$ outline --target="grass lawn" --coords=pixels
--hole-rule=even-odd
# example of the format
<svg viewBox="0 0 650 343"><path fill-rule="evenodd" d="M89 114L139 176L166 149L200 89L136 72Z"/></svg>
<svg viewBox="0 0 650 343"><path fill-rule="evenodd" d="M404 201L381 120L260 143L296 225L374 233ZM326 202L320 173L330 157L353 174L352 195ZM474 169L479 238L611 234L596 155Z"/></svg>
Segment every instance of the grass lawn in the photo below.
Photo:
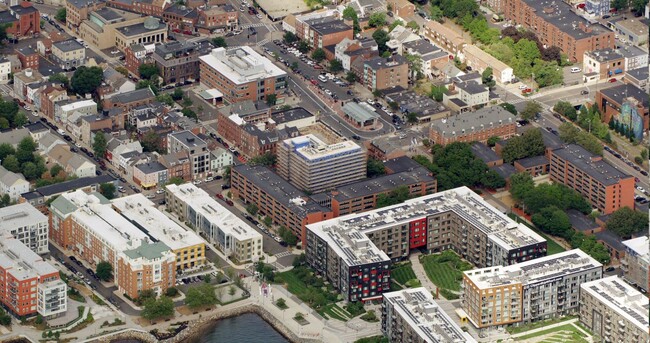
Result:
<svg viewBox="0 0 650 343"><path fill-rule="evenodd" d="M324 307L322 310L318 311L320 315L327 318L331 318L346 322L350 319L350 314L345 310L335 304L331 304Z"/></svg>
<svg viewBox="0 0 650 343"><path fill-rule="evenodd" d="M515 214L511 213L507 215L515 220L520 222L530 228L545 239L547 240L547 255L551 255L559 253L566 251L567 250L546 235L546 234L538 230L535 226L530 224L526 222Z"/></svg>
<svg viewBox="0 0 650 343"><path fill-rule="evenodd" d="M548 340L551 341L555 340L555 337L560 338L567 342L579 343L588 342L584 339L585 335L577 329L574 325L570 324L566 324L561 326L552 328L527 335L521 336L514 339L517 341L521 341L550 334L555 333L552 337L548 337Z"/></svg>
<svg viewBox="0 0 650 343"><path fill-rule="evenodd" d="M506 327L506 331L511 334L516 334L550 325L577 318L577 316L567 316L563 317L557 317L542 321L539 321L532 323L519 326L510 326Z"/></svg>
<svg viewBox="0 0 650 343"><path fill-rule="evenodd" d="M301 266L285 272L275 274L275 278L274 282L286 285L287 290L295 295L309 306L320 312L325 312L329 306L333 305L340 300L340 294L329 284L323 281L323 279L315 276L313 272L307 268ZM343 317L347 312L343 311Z"/></svg>
<svg viewBox="0 0 650 343"><path fill-rule="evenodd" d="M393 291L398 291L404 289L400 285L393 280L391 280L390 283L390 290Z"/></svg>
<svg viewBox="0 0 650 343"><path fill-rule="evenodd" d="M403 285L408 281L412 279L416 279L417 278L410 264L403 264L405 265L400 265L391 271L391 279L392 279Z"/></svg>
<svg viewBox="0 0 650 343"><path fill-rule="evenodd" d="M423 256L421 262L429 279L438 287L458 292L460 289L460 283L462 280L462 272L473 268L471 264L462 260L458 255L449 250L439 254Z"/></svg>
<svg viewBox="0 0 650 343"><path fill-rule="evenodd" d="M276 277L281 277L281 280L287 284L287 288L289 292L296 294L304 292L308 289L308 287L303 280L302 280L294 273L290 271L285 272L276 274Z"/></svg>

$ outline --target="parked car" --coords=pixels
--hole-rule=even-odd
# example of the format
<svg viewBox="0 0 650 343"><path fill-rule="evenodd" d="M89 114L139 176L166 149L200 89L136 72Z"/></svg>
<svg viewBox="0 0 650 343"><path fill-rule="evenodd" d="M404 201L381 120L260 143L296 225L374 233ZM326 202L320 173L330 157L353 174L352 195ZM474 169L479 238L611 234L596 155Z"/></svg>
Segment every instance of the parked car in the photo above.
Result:
<svg viewBox="0 0 650 343"><path fill-rule="evenodd" d="M608 80L609 83L613 83L617 82L617 79L616 78L612 78Z"/></svg>

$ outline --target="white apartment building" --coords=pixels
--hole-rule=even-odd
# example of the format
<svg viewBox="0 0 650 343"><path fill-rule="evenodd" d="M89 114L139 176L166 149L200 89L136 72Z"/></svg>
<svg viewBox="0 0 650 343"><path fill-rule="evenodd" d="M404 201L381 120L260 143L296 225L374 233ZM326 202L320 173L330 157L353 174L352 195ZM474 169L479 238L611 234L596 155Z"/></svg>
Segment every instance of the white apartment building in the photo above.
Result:
<svg viewBox="0 0 650 343"><path fill-rule="evenodd" d="M262 249L262 235L219 203L206 192L190 183L179 185L170 184L166 186L166 195L167 209L179 216L182 221L186 221L197 230L201 231L226 255L240 262L251 261L258 261L263 254Z"/></svg>
<svg viewBox="0 0 650 343"><path fill-rule="evenodd" d="M49 226L47 217L29 203L21 203L14 205L0 208L0 237L8 234L20 241L37 254L44 254L49 252L48 245L48 230Z"/></svg>
<svg viewBox="0 0 650 343"><path fill-rule="evenodd" d="M55 110L54 112L56 120L63 123L68 123L68 116L72 115L74 112L78 112L82 114L97 114L97 104L92 100L64 100L59 102L55 103Z"/></svg>
<svg viewBox="0 0 650 343"><path fill-rule="evenodd" d="M10 75L12 71L11 65L11 61L5 58L0 58L0 84L7 84L10 80Z"/></svg>
<svg viewBox="0 0 650 343"><path fill-rule="evenodd" d="M30 184L24 177L21 173L14 173L0 166L0 195L8 194L12 201L17 201L20 197L21 194L29 192Z"/></svg>
<svg viewBox="0 0 650 343"><path fill-rule="evenodd" d="M581 284L580 289L580 321L605 342L650 342L649 299L645 296L627 284L616 275L605 278Z"/></svg>
<svg viewBox="0 0 650 343"><path fill-rule="evenodd" d="M570 314L578 311L580 300L580 284L600 279L602 275L602 264L579 249L564 252L508 266L499 266L465 271L463 276L461 306L474 326L480 328L532 322Z"/></svg>
<svg viewBox="0 0 650 343"><path fill-rule="evenodd" d="M621 268L623 271L623 278L629 283L647 290L650 283L649 275L650 261L650 243L647 235L624 241L622 243L625 247L625 256L621 261Z"/></svg>
<svg viewBox="0 0 650 343"><path fill-rule="evenodd" d="M441 343L474 343L478 342L468 333L463 331L435 301L430 291L423 287L408 289L383 294L382 313L382 331L390 342L418 342Z"/></svg>
<svg viewBox="0 0 650 343"><path fill-rule="evenodd" d="M221 148L217 148L211 151L211 155L210 163L211 167L210 169L214 172L218 173L218 175L225 170L225 168L233 164L233 154L225 149Z"/></svg>

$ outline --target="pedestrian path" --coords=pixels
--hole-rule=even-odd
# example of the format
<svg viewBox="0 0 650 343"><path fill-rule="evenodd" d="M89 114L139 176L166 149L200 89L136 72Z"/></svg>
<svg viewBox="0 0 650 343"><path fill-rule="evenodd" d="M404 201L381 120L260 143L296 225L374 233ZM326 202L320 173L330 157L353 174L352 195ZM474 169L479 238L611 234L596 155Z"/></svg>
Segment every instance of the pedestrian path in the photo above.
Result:
<svg viewBox="0 0 650 343"><path fill-rule="evenodd" d="M293 254L291 251L284 251L274 255L275 257L279 259L280 258L287 256L289 256Z"/></svg>
<svg viewBox="0 0 650 343"><path fill-rule="evenodd" d="M412 268L416 275L422 286L426 288L432 292L437 292L437 287L431 281L426 274L424 268L420 262L419 257L421 253L418 252L410 254L409 259L412 265Z"/></svg>
<svg viewBox="0 0 650 343"><path fill-rule="evenodd" d="M271 40L268 38L266 38L256 43L257 46L262 46L268 43Z"/></svg>
<svg viewBox="0 0 650 343"><path fill-rule="evenodd" d="M248 24L240 26L241 29L247 29L253 27L261 27L266 26L268 25L260 22L256 23Z"/></svg>

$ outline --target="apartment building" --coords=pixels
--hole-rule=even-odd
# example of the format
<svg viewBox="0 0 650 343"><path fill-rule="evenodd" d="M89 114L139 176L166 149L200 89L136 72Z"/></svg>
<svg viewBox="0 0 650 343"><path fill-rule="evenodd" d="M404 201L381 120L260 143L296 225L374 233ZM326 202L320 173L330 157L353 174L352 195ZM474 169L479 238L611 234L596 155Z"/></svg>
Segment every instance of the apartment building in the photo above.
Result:
<svg viewBox="0 0 650 343"><path fill-rule="evenodd" d="M28 317L38 314L47 319L64 315L67 310L67 284L60 279L59 271L34 252L19 240L10 236L5 236L0 241L0 300L5 308L18 317Z"/></svg>
<svg viewBox="0 0 650 343"><path fill-rule="evenodd" d="M617 276L612 276L580 285L580 320L584 325L605 342L650 342L649 325L649 302L648 298L624 282Z"/></svg>
<svg viewBox="0 0 650 343"><path fill-rule="evenodd" d="M90 13L94 11L98 10L106 6L106 2L99 0L67 0L65 5L66 11L66 25L70 28L77 29L82 22L83 21L88 19Z"/></svg>
<svg viewBox="0 0 650 343"><path fill-rule="evenodd" d="M571 144L564 147L551 151L550 158L550 180L566 185L579 193L603 214L607 215L623 207L634 208L634 196L635 184L634 177L625 173L602 159L602 157L591 153L579 145Z"/></svg>
<svg viewBox="0 0 650 343"><path fill-rule="evenodd" d="M307 241L306 258L309 265L317 274L321 275L337 289L346 301L366 301L380 299L383 292L390 290L390 259L385 252L380 249L365 235L355 228L345 228L334 225L320 225L318 224L331 222L327 221L307 226Z"/></svg>
<svg viewBox="0 0 650 343"><path fill-rule="evenodd" d="M474 71L482 72L489 67L493 69L493 74L495 82L503 83L510 82L514 76L513 69L501 61L492 56L476 46L471 44L464 47L462 53L463 59L468 66L472 67Z"/></svg>
<svg viewBox="0 0 650 343"><path fill-rule="evenodd" d="M167 153L172 154L182 151L186 151L188 154L191 161L191 174L194 179L199 179L204 177L210 170L210 152L208 148L207 143L190 131L184 131L177 132L168 134L168 140Z"/></svg>
<svg viewBox="0 0 650 343"><path fill-rule="evenodd" d="M106 5L113 8L120 9L145 15L149 16L153 16L162 17L164 10L171 4L167 1L163 0L106 0Z"/></svg>
<svg viewBox="0 0 650 343"><path fill-rule="evenodd" d="M623 278L629 283L647 290L650 283L649 273L650 267L650 244L647 235L623 241L622 243L625 247L625 256L621 261L621 268L623 272Z"/></svg>
<svg viewBox="0 0 650 343"><path fill-rule="evenodd" d="M610 4L610 0L586 0L584 10L588 13L599 17L604 15L610 13L611 8Z"/></svg>
<svg viewBox="0 0 650 343"><path fill-rule="evenodd" d="M231 167L231 189L234 198L238 198L247 203L255 204L259 209L259 213L270 217L274 222L291 230L302 242L303 247L306 243L306 225L333 218L331 210L308 197L303 191L297 188L266 167L262 166L250 166L245 163Z"/></svg>
<svg viewBox="0 0 650 343"><path fill-rule="evenodd" d="M26 180L22 174L9 171L0 165L0 195L8 194L11 200L14 201L18 200L21 194L29 192L30 187L30 183Z"/></svg>
<svg viewBox="0 0 650 343"><path fill-rule="evenodd" d="M511 113L499 106L492 106L467 113L457 114L445 119L440 119L432 121L429 131L429 137L433 143L437 144L446 145L455 142L480 142L485 144L490 137L496 136L504 139L508 139L516 135L516 124Z"/></svg>
<svg viewBox="0 0 650 343"><path fill-rule="evenodd" d="M73 38L68 40L56 42L52 44L52 58L62 69L67 70L85 65L85 47Z"/></svg>
<svg viewBox="0 0 650 343"><path fill-rule="evenodd" d="M306 190L314 193L332 189L342 184L349 183L366 178L366 156L361 147L351 141L346 141L333 144L327 144L315 136L310 134L303 136L288 139L279 144L277 148L277 166L278 174L299 189Z"/></svg>
<svg viewBox="0 0 650 343"><path fill-rule="evenodd" d="M163 84L167 84L182 83L187 80L197 80L199 77L199 56L208 52L209 45L195 42L186 42L172 41L174 42L164 43L156 46L155 51L152 57L160 71L160 75L163 79Z"/></svg>
<svg viewBox="0 0 650 343"><path fill-rule="evenodd" d="M30 46L25 46L15 49L16 55L21 62L21 66L23 70L29 68L36 70L38 69L40 62L39 55L36 49L35 49Z"/></svg>
<svg viewBox="0 0 650 343"><path fill-rule="evenodd" d="M408 88L409 74L409 63L402 55L394 55L388 58L376 57L369 60L363 61L363 75L358 75L361 83L367 88L372 91L379 90L383 90L397 87Z"/></svg>
<svg viewBox="0 0 650 343"><path fill-rule="evenodd" d="M411 70L411 74L419 72L425 76L430 78L433 77L434 71L442 69L449 60L449 54L445 51L424 39L420 39L419 35L417 40L409 42L403 44L402 47L407 54L419 56L422 61L422 64L419 70Z"/></svg>
<svg viewBox="0 0 650 343"><path fill-rule="evenodd" d="M478 329L496 326L528 323L571 314L577 312L580 301L580 284L602 278L602 265L579 248L564 252L509 266L499 266L465 271L463 277L461 303L462 309L466 312L471 323Z"/></svg>
<svg viewBox="0 0 650 343"><path fill-rule="evenodd" d="M146 198L143 194L139 193L128 196L114 199L112 202L112 208L136 225L144 232L148 235L153 242L161 242L172 250L176 257L176 270L182 270L191 269L205 264L206 260L205 253L205 244L202 238L185 226L174 221L164 213L160 211L152 201Z"/></svg>
<svg viewBox="0 0 650 343"><path fill-rule="evenodd" d="M642 121L641 126L641 131L646 131L649 129L650 107L650 102L647 92L630 83L627 83L606 89L597 90L595 99L595 103L600 112L603 113L602 120L607 124L612 118L628 125L632 124L637 127L634 122L630 123L630 120L635 121L639 119ZM622 116L624 102L631 102L634 106L640 118L635 115L628 114ZM626 75L625 79L629 79ZM645 68L647 73L648 68Z"/></svg>
<svg viewBox="0 0 650 343"><path fill-rule="evenodd" d="M392 6L392 11L394 15L406 22L413 16L415 15L416 10L416 6L412 3L406 0L388 0L386 4Z"/></svg>
<svg viewBox="0 0 650 343"><path fill-rule="evenodd" d="M139 164L133 166L133 181L144 189L155 189L157 186L166 184L169 180L167 167L157 161L150 162Z"/></svg>
<svg viewBox="0 0 650 343"><path fill-rule="evenodd" d="M546 255L546 240L522 224L516 223L504 214L487 203L479 196L466 187L462 187L408 200L400 204L362 213L348 215L307 225L307 245L305 252L309 264L328 280L335 279L337 284L347 283L352 276L345 274L343 269L338 276L338 258L346 258L347 253L341 250L322 249L328 246L325 241L335 232L341 237L353 237L354 246L363 245L381 251L392 261L398 261L408 256L413 249L420 249L431 253L453 250L474 265L478 267L509 265L538 258Z"/></svg>
<svg viewBox="0 0 650 343"><path fill-rule="evenodd" d="M382 321L381 330L390 342L418 342L441 343L473 343L477 342L470 334L462 330L456 323L435 301L430 291L422 287L391 292L383 294L382 309Z"/></svg>
<svg viewBox="0 0 650 343"><path fill-rule="evenodd" d="M589 51L615 47L615 40L614 33L602 25L598 24L592 24L587 20L574 12L571 5L562 1L546 0L506 0L504 7L504 17L515 25L520 25L525 29L535 33L542 44L549 46L558 46L572 62L582 62L585 51Z"/></svg>
<svg viewBox="0 0 650 343"><path fill-rule="evenodd" d="M166 185L166 198L168 210L177 215L182 221L186 221L195 228L201 232L227 256L241 263L258 261L263 254L262 248L263 244L262 235L248 224L228 210L203 190L190 183L179 185Z"/></svg>
<svg viewBox="0 0 650 343"><path fill-rule="evenodd" d="M231 31L237 28L239 21L239 13L236 8L228 4L223 6L210 6L198 12L198 20L195 26L200 33L207 34L215 33L219 30Z"/></svg>
<svg viewBox="0 0 650 343"><path fill-rule="evenodd" d="M425 22L424 26L423 35L427 39L432 43L440 47L452 55L456 55L461 52L462 52L467 43L462 36L453 30L434 20Z"/></svg>
<svg viewBox="0 0 650 343"><path fill-rule="evenodd" d="M490 92L489 88L481 83L474 81L467 81L465 82L455 82L448 87L448 92L444 96L443 103L444 101L448 107L456 109L456 113L465 111L471 108L478 108L489 104L490 100Z"/></svg>
<svg viewBox="0 0 650 343"><path fill-rule="evenodd" d="M21 1L20 3L9 7L7 11L0 12L0 18L3 23L9 24L6 29L6 33L9 35L19 39L32 37L39 34L41 30L40 25L40 21L41 19L39 10L34 7L31 2L25 1Z"/></svg>
<svg viewBox="0 0 650 343"><path fill-rule="evenodd" d="M302 32L305 37L301 37L301 31L297 35L308 42L310 47L315 49L318 48L324 49L327 47L334 46L346 38L353 39L353 28L335 17L325 17L319 18L304 20L304 27L306 30Z"/></svg>
<svg viewBox="0 0 650 343"><path fill-rule="evenodd" d="M0 84L6 84L8 83L10 79L10 75L12 72L11 66L11 62L7 59L3 57L4 58L0 58Z"/></svg>
<svg viewBox="0 0 650 343"><path fill-rule="evenodd" d="M145 45L141 44L134 44L129 46L124 49L125 62L125 66L130 73L136 76L139 76L139 66L146 63L155 63L153 59L153 54L155 50L155 44L149 44Z"/></svg>
<svg viewBox="0 0 650 343"><path fill-rule="evenodd" d="M332 210L334 217L371 210L376 208L377 201L379 196L388 194L396 190L401 187L406 187L410 197L416 197L434 193L437 191L437 181L426 168L420 167L411 170L407 170L391 174L363 180L338 186L334 190L312 195L311 198L320 204L329 208Z"/></svg>
<svg viewBox="0 0 650 343"><path fill-rule="evenodd" d="M275 94L278 98L282 97L287 84L287 74L271 61L247 46L243 46L233 49L217 48L212 50L209 54L199 57L199 63L201 85L207 89L215 89L223 94L223 99L231 104L247 100L265 100L268 95Z"/></svg>
<svg viewBox="0 0 650 343"><path fill-rule="evenodd" d="M36 254L45 254L49 252L48 243L48 218L33 206L28 203L22 203L0 208L0 236L10 235L21 242Z"/></svg>
<svg viewBox="0 0 650 343"><path fill-rule="evenodd" d="M90 99L86 100L72 99L59 101L54 104L54 116L55 120L59 122L64 123L68 122L69 117L76 113L87 114L89 115L97 113L97 104L94 100Z"/></svg>
<svg viewBox="0 0 650 343"><path fill-rule="evenodd" d="M601 50L587 51L584 53L583 64L583 73L597 73L600 79L604 79L616 75L621 74L625 71L624 64L624 57L617 50L611 49L599 49Z"/></svg>
<svg viewBox="0 0 650 343"><path fill-rule="evenodd" d="M111 202L98 193L86 193L81 190L62 194L50 204L50 236L53 243L70 252L93 269L102 261L108 261L113 267L114 282L120 291L135 299L142 290L152 290L158 295L164 294L166 289L175 285L176 257L172 250L161 242L155 242L145 233L129 220L116 211Z"/></svg>

